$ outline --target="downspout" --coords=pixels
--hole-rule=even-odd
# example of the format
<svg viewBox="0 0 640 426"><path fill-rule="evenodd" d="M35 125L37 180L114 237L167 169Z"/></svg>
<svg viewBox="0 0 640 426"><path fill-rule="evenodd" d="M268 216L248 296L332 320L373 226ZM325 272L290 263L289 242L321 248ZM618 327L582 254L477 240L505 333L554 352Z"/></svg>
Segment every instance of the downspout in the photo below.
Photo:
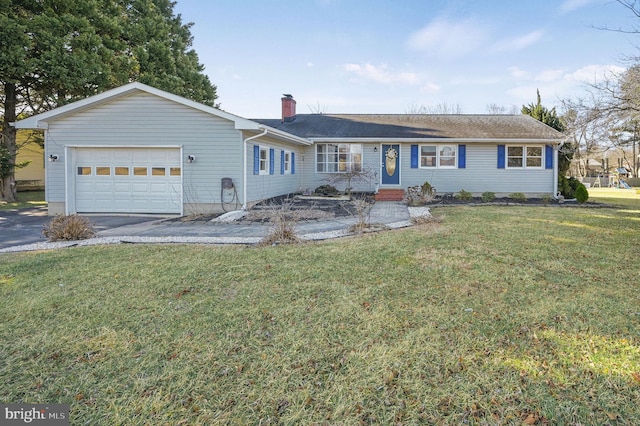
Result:
<svg viewBox="0 0 640 426"><path fill-rule="evenodd" d="M267 135L267 129L263 129L263 133L252 136L248 138L244 139L243 148L243 201L242 210L247 210L247 181L248 177L247 172L247 150L248 142L252 140Z"/></svg>
<svg viewBox="0 0 640 426"><path fill-rule="evenodd" d="M557 145L554 145L553 154L553 162L554 166L553 171L553 183L553 196L554 200L559 198L558 187L558 166L559 168L558 160L559 156L558 155L559 148L559 144L555 144Z"/></svg>

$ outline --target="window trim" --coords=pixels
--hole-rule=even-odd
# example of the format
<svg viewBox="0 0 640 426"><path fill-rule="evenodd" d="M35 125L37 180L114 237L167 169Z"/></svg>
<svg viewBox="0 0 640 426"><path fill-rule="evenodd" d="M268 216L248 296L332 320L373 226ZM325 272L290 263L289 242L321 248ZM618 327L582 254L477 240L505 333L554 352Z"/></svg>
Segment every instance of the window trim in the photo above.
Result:
<svg viewBox="0 0 640 426"><path fill-rule="evenodd" d="M291 174L291 151L286 150L282 150L282 174L286 175Z"/></svg>
<svg viewBox="0 0 640 426"><path fill-rule="evenodd" d="M418 144L418 168L423 169L431 170L438 169L455 169L459 168L459 144L435 143L437 144ZM424 147L435 147L436 150L435 155L435 166L422 166L423 153L422 148ZM454 161L454 165L442 165L442 159L441 154L442 150L447 147L453 148L454 153L453 157Z"/></svg>
<svg viewBox="0 0 640 426"><path fill-rule="evenodd" d="M544 144L540 144L518 145L510 144L512 145L505 145L505 169L520 170L526 169L537 170L541 170L546 168L546 149ZM531 166L527 165L528 153L529 148L537 148L541 151L539 156L531 156L531 158L540 158L540 164L536 166ZM509 156L509 148L522 148L522 157ZM509 166L509 158L522 158L522 166Z"/></svg>
<svg viewBox="0 0 640 426"><path fill-rule="evenodd" d="M270 151L269 147L259 145L258 148L258 175L269 175L270 169L269 170L270 164ZM265 157L263 160L262 155L263 151L265 153Z"/></svg>
<svg viewBox="0 0 640 426"><path fill-rule="evenodd" d="M356 172L354 165L357 165L357 170L363 170L363 144L359 143L317 143L315 150L315 172L318 174L342 174ZM330 153L328 148L330 146L336 147ZM336 161L329 161L329 156L333 156ZM346 147L348 147L348 152L341 151ZM323 165L323 170L319 170L319 165ZM336 170L328 170L330 165ZM320 147L323 147L323 152L319 153ZM359 147L354 153L353 147ZM342 164L344 164L344 170L340 170ZM356 156L360 159L354 162ZM341 159L345 155L346 161ZM323 161L319 161L321 155Z"/></svg>

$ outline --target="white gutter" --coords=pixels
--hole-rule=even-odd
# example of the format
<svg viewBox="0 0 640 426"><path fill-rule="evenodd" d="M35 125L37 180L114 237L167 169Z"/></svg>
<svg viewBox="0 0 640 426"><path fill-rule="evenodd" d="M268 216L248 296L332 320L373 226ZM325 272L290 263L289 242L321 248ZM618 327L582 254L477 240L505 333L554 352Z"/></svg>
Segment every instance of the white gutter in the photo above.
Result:
<svg viewBox="0 0 640 426"><path fill-rule="evenodd" d="M347 137L341 138L321 137L323 138L309 138L315 143L382 143L386 142L401 143L407 143L411 142L416 143L483 143L520 144L521 143L538 144L559 144L563 140L553 139L516 139L494 138L386 138L382 137L372 138Z"/></svg>
<svg viewBox="0 0 640 426"><path fill-rule="evenodd" d="M244 139L243 148L243 201L242 210L247 210L247 181L248 177L247 172L247 150L248 142L254 139L264 136L268 133L268 129L263 128L263 133L259 134Z"/></svg>

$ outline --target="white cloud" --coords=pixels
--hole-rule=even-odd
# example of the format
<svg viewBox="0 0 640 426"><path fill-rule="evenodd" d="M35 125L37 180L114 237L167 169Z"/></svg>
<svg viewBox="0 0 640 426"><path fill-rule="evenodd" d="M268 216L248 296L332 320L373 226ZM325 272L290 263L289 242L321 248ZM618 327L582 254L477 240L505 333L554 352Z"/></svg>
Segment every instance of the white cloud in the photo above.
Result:
<svg viewBox="0 0 640 426"><path fill-rule="evenodd" d="M615 65L594 65L596 64L583 67L571 73L566 74L562 77L566 80L574 81L584 83L592 83L603 80L607 78L611 78L624 72L626 68Z"/></svg>
<svg viewBox="0 0 640 426"><path fill-rule="evenodd" d="M368 63L363 65L357 64L345 64L344 66L345 70L363 79L384 84L398 84L415 85L420 84L420 78L414 72L398 72L391 69L385 64L378 66Z"/></svg>
<svg viewBox="0 0 640 426"><path fill-rule="evenodd" d="M314 67L314 63L312 62L308 62L307 65L308 68L310 68Z"/></svg>
<svg viewBox="0 0 640 426"><path fill-rule="evenodd" d="M588 5L589 4L595 2L592 0L566 0L561 4L560 9L561 13L568 13Z"/></svg>
<svg viewBox="0 0 640 426"><path fill-rule="evenodd" d="M421 91L425 93L435 93L441 90L440 86L433 82L428 82L422 86Z"/></svg>
<svg viewBox="0 0 640 426"><path fill-rule="evenodd" d="M513 78L521 80L530 78L530 73L527 71L523 70L516 66L513 66L508 68L508 70L510 74Z"/></svg>
<svg viewBox="0 0 640 426"><path fill-rule="evenodd" d="M407 41L407 46L413 50L427 52L436 55L451 57L461 56L475 50L485 42L488 37L488 29L471 19L456 21L449 21L442 18L434 20L429 24L423 28L411 34Z"/></svg>
<svg viewBox="0 0 640 426"><path fill-rule="evenodd" d="M534 44L540 40L545 33L541 30L536 30L522 36L514 38L506 39L498 42L493 45L492 51L497 52L502 52L522 50L523 49Z"/></svg>
<svg viewBox="0 0 640 426"><path fill-rule="evenodd" d="M565 74L565 71L561 69L548 69L550 70L545 70L535 76L534 80L544 82L556 81L562 79Z"/></svg>

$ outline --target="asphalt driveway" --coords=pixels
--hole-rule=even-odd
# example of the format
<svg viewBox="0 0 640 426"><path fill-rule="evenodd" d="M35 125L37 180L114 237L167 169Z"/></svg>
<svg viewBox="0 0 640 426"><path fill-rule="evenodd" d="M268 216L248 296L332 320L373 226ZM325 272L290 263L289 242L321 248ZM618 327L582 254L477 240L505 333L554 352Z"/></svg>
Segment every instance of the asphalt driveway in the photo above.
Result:
<svg viewBox="0 0 640 426"><path fill-rule="evenodd" d="M5 210L0 210L0 249L6 248L14 246L42 242L47 241L42 232L43 227L52 219L47 214L47 206L33 208ZM97 232L129 225L151 221L153 218L141 216L87 216Z"/></svg>

